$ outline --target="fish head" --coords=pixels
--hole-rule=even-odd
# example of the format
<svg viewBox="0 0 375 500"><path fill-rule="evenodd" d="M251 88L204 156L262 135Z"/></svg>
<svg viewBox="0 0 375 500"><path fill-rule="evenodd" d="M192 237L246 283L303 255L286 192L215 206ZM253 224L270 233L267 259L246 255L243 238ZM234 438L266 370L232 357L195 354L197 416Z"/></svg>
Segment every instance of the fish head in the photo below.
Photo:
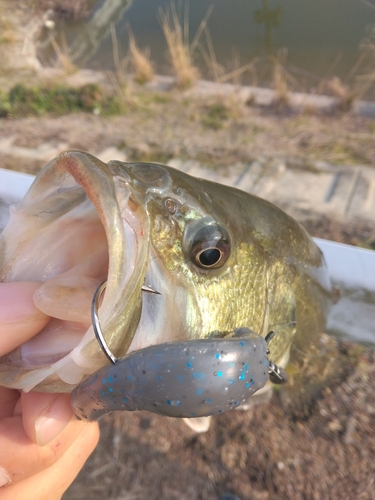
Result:
<svg viewBox="0 0 375 500"><path fill-rule="evenodd" d="M136 200L144 204L149 219L150 249L148 266L146 271L145 280L159 294L144 294L143 299L144 314L142 318L131 348L140 348L154 341L158 342L207 337L220 331L223 335L224 314L214 320L204 317L208 312L207 303L212 299L211 295L214 287L219 287L222 280L233 279L230 275L230 267L233 260L230 230L226 226L209 195L199 184L203 181L192 178L171 168L153 164L138 164L126 165L118 165L120 179L129 176L132 193L137 192ZM110 162L109 166L114 173L113 166Z"/></svg>
<svg viewBox="0 0 375 500"><path fill-rule="evenodd" d="M40 285L34 294L34 304L51 318L45 328L33 338L0 360L0 384L11 387L52 391L70 391L83 379L109 362L94 336L90 311L95 290L106 280L105 294L99 310L101 326L107 345L117 358L148 346L173 341L230 337L239 326L248 328L264 337L272 329L279 331L270 345L272 360L285 367L297 324L310 325L313 332L321 329L324 322L329 285L320 252L298 224L270 203L236 189L192 177L173 168L155 164L111 162L106 164L86 153L74 151L61 154L40 173L22 201L11 208L8 222L0 237L0 281L38 281ZM159 293L144 292L145 285Z"/></svg>

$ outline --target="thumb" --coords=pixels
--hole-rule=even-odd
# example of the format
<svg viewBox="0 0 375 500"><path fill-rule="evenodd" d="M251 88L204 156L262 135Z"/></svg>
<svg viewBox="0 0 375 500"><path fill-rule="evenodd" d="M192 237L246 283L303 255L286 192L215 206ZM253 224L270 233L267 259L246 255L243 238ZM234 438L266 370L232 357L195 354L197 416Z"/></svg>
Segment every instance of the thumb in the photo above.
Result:
<svg viewBox="0 0 375 500"><path fill-rule="evenodd" d="M32 441L40 446L44 446L48 444L58 436L72 420L82 424L76 420L72 409L70 405L70 394L54 394L35 392L26 393L22 392L21 397L22 414L23 426L27 435Z"/></svg>
<svg viewBox="0 0 375 500"><path fill-rule="evenodd" d="M47 323L50 318L36 307L33 300L33 295L35 291L41 284L37 282L15 282L11 283L0 283L0 356L6 354L25 342L38 333Z"/></svg>

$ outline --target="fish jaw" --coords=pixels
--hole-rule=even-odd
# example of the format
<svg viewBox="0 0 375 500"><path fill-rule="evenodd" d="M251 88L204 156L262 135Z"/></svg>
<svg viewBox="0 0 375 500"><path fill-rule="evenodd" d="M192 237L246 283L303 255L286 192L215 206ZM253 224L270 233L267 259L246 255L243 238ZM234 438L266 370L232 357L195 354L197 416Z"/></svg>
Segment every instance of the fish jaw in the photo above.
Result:
<svg viewBox="0 0 375 500"><path fill-rule="evenodd" d="M127 352L137 326L142 308L141 293L149 257L149 227L147 215L140 200L136 201L127 183L123 181L120 191L114 183L113 177L106 164L86 153L72 151L61 154L46 166L38 176L22 201L10 209L10 220L0 236L0 281L40 281L41 285L34 294L34 301L41 310L46 309L54 317L36 337L0 360L0 383L9 387L54 391L70 391L82 378L105 364L107 360L96 341L91 324L89 309L94 291L102 281L107 280L107 288L99 314L108 345L117 357ZM84 313L73 316L74 297L79 297L80 282L88 283ZM59 341L54 337L57 331L69 339L58 348ZM40 350L42 344L48 346Z"/></svg>

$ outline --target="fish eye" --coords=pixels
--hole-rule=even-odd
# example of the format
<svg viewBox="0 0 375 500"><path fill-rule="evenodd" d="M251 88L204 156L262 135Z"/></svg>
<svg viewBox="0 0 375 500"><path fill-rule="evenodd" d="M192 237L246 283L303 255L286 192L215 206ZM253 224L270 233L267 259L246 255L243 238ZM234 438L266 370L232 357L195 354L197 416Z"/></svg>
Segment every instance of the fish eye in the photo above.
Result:
<svg viewBox="0 0 375 500"><path fill-rule="evenodd" d="M195 265L203 269L216 269L222 267L228 259L230 254L230 243L229 236L223 228L216 224L214 225L208 225L203 227L197 231L192 240L190 258Z"/></svg>

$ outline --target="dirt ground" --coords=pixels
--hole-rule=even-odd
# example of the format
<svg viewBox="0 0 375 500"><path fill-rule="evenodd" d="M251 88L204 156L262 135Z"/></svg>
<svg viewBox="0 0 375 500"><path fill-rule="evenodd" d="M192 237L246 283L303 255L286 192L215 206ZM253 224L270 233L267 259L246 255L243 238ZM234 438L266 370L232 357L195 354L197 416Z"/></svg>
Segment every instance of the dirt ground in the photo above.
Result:
<svg viewBox="0 0 375 500"><path fill-rule="evenodd" d="M335 387L325 389L318 400L305 412L294 411L283 391L274 395L270 403L258 406L249 411L232 411L213 420L209 432L195 435L182 421L140 412L132 414L114 414L102 420L102 434L100 444L73 485L65 495L63 500L93 499L198 499L216 500L226 493L232 493L242 500L290 499L374 499L375 398L371 382L375 374L374 352L363 351L358 358L358 364L354 369L350 349L345 353L347 373Z"/></svg>
<svg viewBox="0 0 375 500"><path fill-rule="evenodd" d="M209 433L195 434L180 420L138 412L108 416L101 421L102 433L100 444L75 482L64 496L64 500L97 499L109 498L114 499L217 500L226 493L234 494L241 500L374 499L375 461L375 396L371 382L375 376L374 351L358 346L333 342L329 352L321 351L321 366L299 366L300 372L308 377L292 376L292 383L273 394L271 402L246 411L235 411L213 419ZM97 152L113 145L123 149L130 160L168 161L173 156L198 159L215 168L222 168L236 161L248 161L263 155L281 157L301 168L313 168L315 161L361 162L374 166L373 121L349 116L317 116L280 114L265 110L244 106L236 116L224 119L219 129L208 128L201 119L211 103L196 101L182 105L183 97L172 94L163 98L142 96L144 104L125 116L106 118L83 114L0 121L0 141L12 137L17 147L36 148L45 143ZM315 217L303 221L313 235L338 241L375 247L375 228L360 222L349 226L343 221ZM4 154L0 156L1 167L37 173L44 162Z"/></svg>
<svg viewBox="0 0 375 500"><path fill-rule="evenodd" d="M314 115L284 111L278 112L271 108L254 107L238 100L235 91L226 97L192 98L176 91L160 93L149 92L137 88L132 98L133 104L125 115L108 117L85 114L74 114L58 117L32 117L15 120L0 119L0 140L12 138L15 145L25 147L37 147L44 143L59 145L64 148L85 150L95 154L109 146L118 148L125 151L130 161L135 160L167 162L172 157L196 160L215 168L223 168L237 162L248 162L259 157L287 159L288 164L296 168L316 169L316 162L327 162L339 165L375 165L375 123L373 119L357 117L348 114ZM22 161L3 154L0 159L4 168L27 170L34 173L44 165L40 162Z"/></svg>

